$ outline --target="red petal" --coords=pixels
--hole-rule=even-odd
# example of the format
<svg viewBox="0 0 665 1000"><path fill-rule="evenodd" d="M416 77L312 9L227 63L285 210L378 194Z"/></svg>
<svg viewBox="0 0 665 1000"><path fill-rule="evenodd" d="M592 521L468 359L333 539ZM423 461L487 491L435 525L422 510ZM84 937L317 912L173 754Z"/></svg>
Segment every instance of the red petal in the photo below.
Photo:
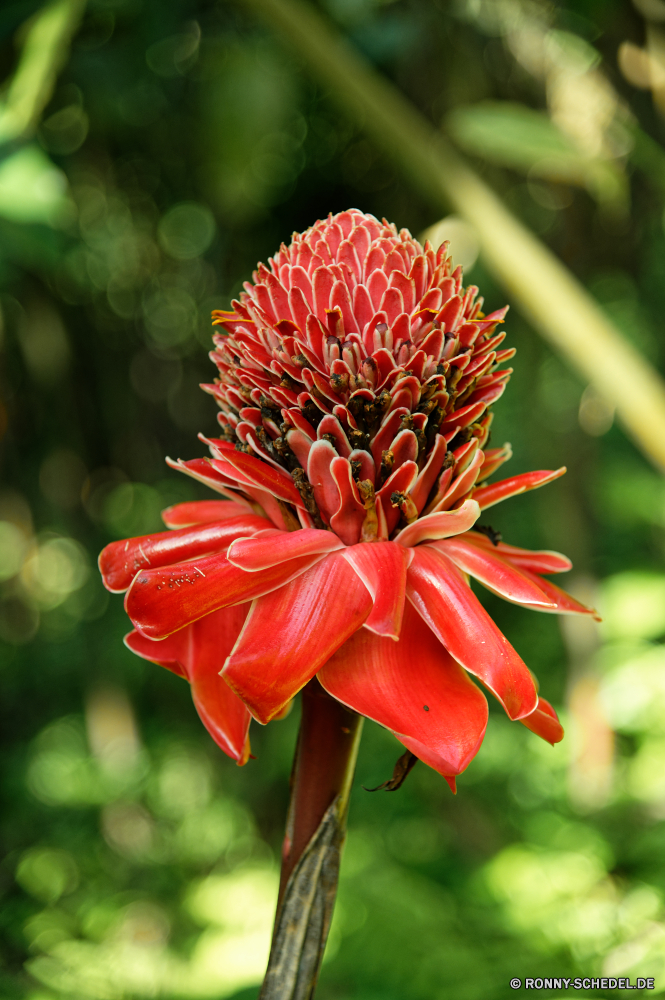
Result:
<svg viewBox="0 0 665 1000"><path fill-rule="evenodd" d="M417 478L418 466L414 461L407 460L393 471L376 495L377 511L380 505L385 518L387 537L391 534L399 522L401 512L399 507L392 504L391 496L393 492L407 493Z"/></svg>
<svg viewBox="0 0 665 1000"><path fill-rule="evenodd" d="M266 519L246 513L240 517L200 527L187 528L148 535L111 543L102 550L98 561L104 584L110 592L119 593L128 588L137 572L148 567L154 569L226 549L235 539L252 534L266 528L271 523Z"/></svg>
<svg viewBox="0 0 665 1000"><path fill-rule="evenodd" d="M230 564L224 554L220 553L199 560L161 569L148 570L137 574L125 597L125 609L136 628L148 638L161 639L216 610L249 601L282 586L321 559L320 555L296 559L257 573L247 573Z"/></svg>
<svg viewBox="0 0 665 1000"><path fill-rule="evenodd" d="M242 502L244 498L235 491L244 489L235 479L231 481L212 467L210 460L206 459L196 459L187 461L179 460L175 461L167 457L166 462L173 470L181 472L202 483L219 493L224 495L234 502Z"/></svg>
<svg viewBox="0 0 665 1000"><path fill-rule="evenodd" d="M288 530L283 514L283 510L280 504L282 502L266 490L251 486L243 486L243 491L254 500L258 507L262 509L268 519L280 530ZM303 510L302 504L297 510Z"/></svg>
<svg viewBox="0 0 665 1000"><path fill-rule="evenodd" d="M390 451L393 453L394 459L393 469L397 469L407 462L414 462L418 454L418 441L413 431L406 429L399 432L390 445Z"/></svg>
<svg viewBox="0 0 665 1000"><path fill-rule="evenodd" d="M407 596L419 613L458 662L482 681L502 703L511 719L517 719L531 713L537 705L537 694L529 670L479 602L450 559L430 546L422 546L414 549L414 558L407 575Z"/></svg>
<svg viewBox="0 0 665 1000"><path fill-rule="evenodd" d="M254 602L240 636L224 667L223 676L242 699L258 721L265 724L272 719L336 651L363 623L371 611L372 601L367 589L340 553L333 553L289 584Z"/></svg>
<svg viewBox="0 0 665 1000"><path fill-rule="evenodd" d="M307 468L308 457L313 441L310 437L297 428L293 428L287 432L286 439L289 446L296 456L297 460L303 468Z"/></svg>
<svg viewBox="0 0 665 1000"><path fill-rule="evenodd" d="M187 657L189 645L189 634L186 628L160 641L149 639L134 630L124 637L124 643L132 652L173 672L189 681L187 666Z"/></svg>
<svg viewBox="0 0 665 1000"><path fill-rule="evenodd" d="M344 431L337 417L331 414L326 414L319 424L317 430L317 437L320 441L325 435L329 435L333 437L335 442L334 447L339 456L347 458L351 455L352 449Z"/></svg>
<svg viewBox="0 0 665 1000"><path fill-rule="evenodd" d="M419 518L405 528L395 537L395 541L402 546L411 547L429 539L441 539L465 532L475 523L480 513L477 503L473 500L467 500L457 510L438 512Z"/></svg>
<svg viewBox="0 0 665 1000"><path fill-rule="evenodd" d="M552 602L552 608L533 605L527 605L533 609L552 613L590 615L598 621L602 620L595 610L582 604L566 592L551 582L525 569L521 569L525 576L534 581Z"/></svg>
<svg viewBox="0 0 665 1000"><path fill-rule="evenodd" d="M520 569L528 570L538 574L550 574L570 571L572 567L571 561L563 554L553 551L545 550L533 551L506 544L502 542L495 546L487 536L471 531L465 536L465 540L485 550L495 551Z"/></svg>
<svg viewBox="0 0 665 1000"><path fill-rule="evenodd" d="M482 451L477 450L466 470L454 480L448 490L434 508L434 512L451 509L456 502L464 496L471 490L475 483L482 465L483 459Z"/></svg>
<svg viewBox="0 0 665 1000"><path fill-rule="evenodd" d="M234 450L224 450L224 459L240 472L244 476L248 478L260 488L269 492L280 499L298 506L302 506L303 502L291 478L286 472L282 473L272 466L243 452Z"/></svg>
<svg viewBox="0 0 665 1000"><path fill-rule="evenodd" d="M221 669L243 626L249 607L245 604L215 612L196 622L191 627L189 673L194 704L209 733L221 749L241 765L247 762L250 752L248 733L251 717L246 707L220 675Z"/></svg>
<svg viewBox="0 0 665 1000"><path fill-rule="evenodd" d="M154 641L133 631L125 639L126 645L139 656L173 670L190 681L194 703L204 724L221 749L240 764L244 764L249 756L248 730L251 717L243 703L231 690L219 674L225 658L235 642L244 622L248 609L247 604L213 613L164 640Z"/></svg>
<svg viewBox="0 0 665 1000"><path fill-rule="evenodd" d="M479 504L481 509L485 509L507 498L545 485L555 480L566 472L566 468L562 467L554 471L545 470L526 473L491 484L477 488L474 492L474 498Z"/></svg>
<svg viewBox="0 0 665 1000"><path fill-rule="evenodd" d="M206 500L180 503L169 507L162 511L162 519L167 526L172 529L220 521L229 518L235 518L253 512L250 505L229 501Z"/></svg>
<svg viewBox="0 0 665 1000"><path fill-rule="evenodd" d="M440 472L447 449L445 439L437 433L435 443L427 463L418 476L410 492L412 498L419 513L422 511L436 479Z"/></svg>
<svg viewBox="0 0 665 1000"><path fill-rule="evenodd" d="M350 462L345 458L337 457L330 463L330 472L337 486L339 493L339 506L335 514L331 517L330 524L332 529L346 545L353 545L358 542L366 514L364 506L359 500L357 488L353 480ZM370 455L366 458L371 461Z"/></svg>
<svg viewBox="0 0 665 1000"><path fill-rule="evenodd" d="M312 446L309 452L307 471L308 480L312 486L315 500L324 521L329 524L331 516L337 511L339 505L339 491L330 471L331 462L337 457L337 452L327 440L317 440Z"/></svg>
<svg viewBox="0 0 665 1000"><path fill-rule="evenodd" d="M462 537L445 539L434 543L435 548L451 558L456 565L502 597L515 603L541 607L544 610L553 610L555 606L547 597L539 585L496 553L481 549L469 543Z"/></svg>
<svg viewBox="0 0 665 1000"><path fill-rule="evenodd" d="M396 644L362 629L347 642L318 673L318 680L331 695L354 710L391 730L403 744L427 764L445 776L451 777L463 771L478 751L485 732L488 714L486 699L464 671L446 651L412 608L407 605L400 639Z"/></svg>
<svg viewBox="0 0 665 1000"><path fill-rule="evenodd" d="M373 609L364 624L366 628L375 633L397 640L400 634L405 600L406 572L412 553L393 542L362 543L346 548L342 555L353 568L367 588L374 603Z"/></svg>
<svg viewBox="0 0 665 1000"><path fill-rule="evenodd" d="M553 745L561 741L564 736L564 731L552 706L544 698L539 698L537 706L533 713L519 721L534 733Z"/></svg>
<svg viewBox="0 0 665 1000"><path fill-rule="evenodd" d="M483 401L469 404L450 414L440 425L440 433L444 434L448 431L454 428L463 429L476 421L484 412L487 406Z"/></svg>
<svg viewBox="0 0 665 1000"><path fill-rule="evenodd" d="M241 538L230 546L227 555L229 562L247 572L261 571L295 558L333 551L343 547L343 542L335 535L329 531L314 529L304 529L291 532L271 532L252 538Z"/></svg>

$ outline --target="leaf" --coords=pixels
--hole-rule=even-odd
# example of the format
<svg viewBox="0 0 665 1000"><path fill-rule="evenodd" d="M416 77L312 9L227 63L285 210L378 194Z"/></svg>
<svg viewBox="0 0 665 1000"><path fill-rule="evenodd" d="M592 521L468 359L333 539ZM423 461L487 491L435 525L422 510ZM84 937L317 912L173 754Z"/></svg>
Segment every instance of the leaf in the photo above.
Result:
<svg viewBox="0 0 665 1000"><path fill-rule="evenodd" d="M486 101L475 105L458 108L446 117L446 126L451 136L462 149L487 161L554 182L570 183L586 188L597 201L621 209L626 207L627 195L625 175L620 165L607 159L586 155L545 113L520 104L506 101Z"/></svg>
<svg viewBox="0 0 665 1000"><path fill-rule="evenodd" d="M345 809L339 794L328 809L288 880L282 903L278 913L266 976L258 1000L312 1000L331 921L337 886L341 850L345 828Z"/></svg>
<svg viewBox="0 0 665 1000"><path fill-rule="evenodd" d="M487 101L475 105L459 108L447 116L446 125L453 139L466 151L494 163L526 172L534 172L549 179L585 185L588 160L550 119L545 111L538 111L516 103Z"/></svg>
<svg viewBox="0 0 665 1000"><path fill-rule="evenodd" d="M56 226L71 209L71 203L67 195L67 181L65 176L35 143L21 148L0 162L0 215L20 223L44 223Z"/></svg>

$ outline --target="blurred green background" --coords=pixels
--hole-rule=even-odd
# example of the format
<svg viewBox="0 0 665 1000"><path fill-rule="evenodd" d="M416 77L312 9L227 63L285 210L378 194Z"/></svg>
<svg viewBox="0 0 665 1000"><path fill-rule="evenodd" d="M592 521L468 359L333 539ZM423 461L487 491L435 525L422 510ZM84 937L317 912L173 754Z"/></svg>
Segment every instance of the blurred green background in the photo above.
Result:
<svg viewBox="0 0 665 1000"><path fill-rule="evenodd" d="M355 206L419 233L437 221L435 210L309 78L270 31L227 0L91 0L87 5L17 0L0 9L0 303L0 664L2 682L0 864L0 996L30 1000L255 999L266 960L298 712L253 734L254 760L240 770L216 748L198 721L185 683L125 651L122 600L105 594L95 570L96 553L111 539L160 529L160 508L207 493L167 469L163 458L204 455L195 432L215 433L215 407L197 386L209 380L210 310L226 307L256 263L322 215ZM364 792L387 778L401 747L370 722L363 737L336 913L317 995L320 1000L490 1000L507 996L511 976L654 976L659 993L665 985L665 484L613 422L613 409L541 341L513 307L507 344L518 347L515 375L496 412L492 441L514 445L508 473L568 465L563 481L493 509L490 522L513 544L561 549L575 560L569 588L602 609L603 626L527 612L482 594L486 604L563 716L568 738L554 750L492 707L488 736L453 797L439 776L420 765L397 794ZM644 356L661 366L665 264L665 3L661 0L435 0L322 0L319 9L457 145L514 212L562 258ZM439 229L492 310L507 300L477 258L475 233L453 217Z"/></svg>

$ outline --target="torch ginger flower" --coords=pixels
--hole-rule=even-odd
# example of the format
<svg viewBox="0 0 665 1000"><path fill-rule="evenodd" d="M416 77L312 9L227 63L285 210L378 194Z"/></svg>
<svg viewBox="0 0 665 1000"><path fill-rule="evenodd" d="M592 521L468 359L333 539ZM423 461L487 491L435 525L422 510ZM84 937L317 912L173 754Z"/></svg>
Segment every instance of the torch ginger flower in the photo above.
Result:
<svg viewBox="0 0 665 1000"><path fill-rule="evenodd" d="M509 446L487 450L492 405L501 396L512 370L501 367L515 352L501 348L506 333L495 332L507 310L484 315L476 287L463 288L461 268L453 269L446 243L438 250L373 217L352 209L318 222L256 271L231 312L216 312L213 320L226 331L214 337L218 380L204 387L218 401L222 437L204 440L212 458L168 463L212 488L227 499L178 504L162 514L169 531L110 544L101 554L100 567L108 590L126 591L125 608L136 629L125 640L131 650L188 678L199 715L218 745L241 765L249 756L248 728L252 716L263 724L285 713L293 696L315 675L328 693L344 705L388 728L410 751L444 776L451 786L478 751L487 726L488 703L470 673L492 692L510 716L553 744L564 735L552 706L539 697L529 670L476 598L469 584L470 575L504 599L543 612L594 614L542 576L568 570L572 564L561 554L515 548L474 527L482 509L552 481L566 470L531 472L488 485L486 481L510 455Z"/></svg>

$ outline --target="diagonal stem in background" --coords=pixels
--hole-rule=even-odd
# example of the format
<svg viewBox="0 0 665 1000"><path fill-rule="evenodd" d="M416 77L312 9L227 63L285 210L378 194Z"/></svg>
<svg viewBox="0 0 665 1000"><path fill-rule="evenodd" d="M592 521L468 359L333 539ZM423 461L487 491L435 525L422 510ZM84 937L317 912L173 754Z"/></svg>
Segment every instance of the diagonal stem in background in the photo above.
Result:
<svg viewBox="0 0 665 1000"><path fill-rule="evenodd" d="M40 9L24 27L25 35L21 56L16 70L0 103L0 144L17 140L30 134L35 128L42 110L51 98L58 73L66 61L71 40L79 25L85 8L85 0L56 0Z"/></svg>
<svg viewBox="0 0 665 1000"><path fill-rule="evenodd" d="M586 381L590 382L615 407L618 417L639 448L660 469L665 471L665 385L656 370L623 336L584 287L555 255L508 210L501 200L462 159L443 136L388 80L383 77L320 16L313 6L300 0L243 0L255 13L277 30L298 54L309 71L329 92L331 97L382 147L438 211L452 208L474 226L479 238L484 261L533 325Z"/></svg>

